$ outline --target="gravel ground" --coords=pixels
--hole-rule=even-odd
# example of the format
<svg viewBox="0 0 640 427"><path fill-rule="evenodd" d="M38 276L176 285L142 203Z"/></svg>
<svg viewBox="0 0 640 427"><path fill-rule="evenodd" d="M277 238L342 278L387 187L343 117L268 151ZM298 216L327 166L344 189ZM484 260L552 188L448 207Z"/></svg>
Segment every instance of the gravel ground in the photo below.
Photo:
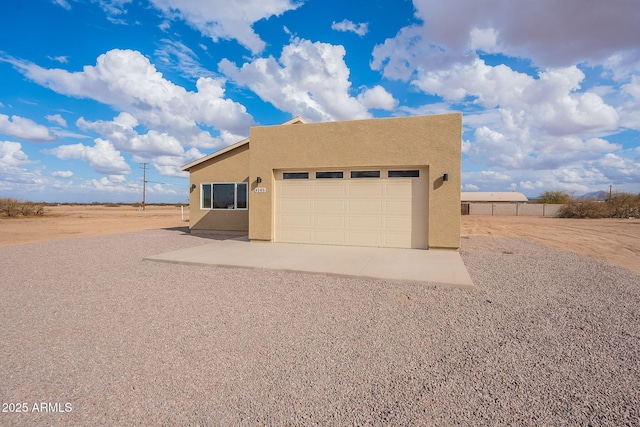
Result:
<svg viewBox="0 0 640 427"><path fill-rule="evenodd" d="M478 289L474 291L411 283L399 283L258 270L176 265L143 261L142 257L208 242L177 230L157 230L0 248L0 399L4 410L27 409L26 413L0 413L0 425L439 425L640 425L640 276L610 264L522 239L473 236L463 240L462 256Z"/></svg>

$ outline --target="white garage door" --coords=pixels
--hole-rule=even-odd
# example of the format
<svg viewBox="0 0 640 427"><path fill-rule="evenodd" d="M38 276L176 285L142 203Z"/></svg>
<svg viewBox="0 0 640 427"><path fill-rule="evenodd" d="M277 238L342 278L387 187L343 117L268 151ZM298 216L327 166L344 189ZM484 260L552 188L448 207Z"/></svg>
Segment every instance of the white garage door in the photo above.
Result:
<svg viewBox="0 0 640 427"><path fill-rule="evenodd" d="M276 188L275 241L280 242L408 248L427 248L428 201L427 174L424 168L362 170L276 171Z"/></svg>

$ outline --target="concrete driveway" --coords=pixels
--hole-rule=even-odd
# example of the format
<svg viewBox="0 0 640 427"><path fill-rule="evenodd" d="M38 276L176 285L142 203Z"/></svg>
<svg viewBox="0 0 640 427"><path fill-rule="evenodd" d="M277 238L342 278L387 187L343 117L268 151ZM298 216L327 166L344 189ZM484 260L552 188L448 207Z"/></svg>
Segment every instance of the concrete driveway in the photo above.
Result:
<svg viewBox="0 0 640 427"><path fill-rule="evenodd" d="M428 250L319 245L260 242L248 242L245 237L239 239L215 240L208 244L161 254L145 258L144 260L184 264L256 268L356 277L363 277L394 281L402 281L436 283L468 288L475 288L458 251L432 249Z"/></svg>

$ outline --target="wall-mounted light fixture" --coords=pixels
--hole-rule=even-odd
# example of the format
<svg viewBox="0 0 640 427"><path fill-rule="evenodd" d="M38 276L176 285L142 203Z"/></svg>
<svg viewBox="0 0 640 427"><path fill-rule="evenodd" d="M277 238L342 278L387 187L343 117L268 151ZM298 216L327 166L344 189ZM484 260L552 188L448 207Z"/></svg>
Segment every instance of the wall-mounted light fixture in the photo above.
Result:
<svg viewBox="0 0 640 427"><path fill-rule="evenodd" d="M258 184L262 183L262 178L259 176L258 176L256 181L257 181Z"/></svg>
<svg viewBox="0 0 640 427"><path fill-rule="evenodd" d="M192 184L190 188L191 192L192 191L196 188L196 184Z"/></svg>
<svg viewBox="0 0 640 427"><path fill-rule="evenodd" d="M442 178L444 182L447 182L449 178L449 175L446 173L445 173Z"/></svg>

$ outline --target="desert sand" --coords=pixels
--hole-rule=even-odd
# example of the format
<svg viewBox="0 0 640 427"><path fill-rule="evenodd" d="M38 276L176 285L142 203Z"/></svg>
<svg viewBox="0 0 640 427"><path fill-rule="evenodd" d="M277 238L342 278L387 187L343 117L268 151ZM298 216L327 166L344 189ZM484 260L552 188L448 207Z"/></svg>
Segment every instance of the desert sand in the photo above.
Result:
<svg viewBox="0 0 640 427"><path fill-rule="evenodd" d="M497 216L471 215L462 217L461 231L462 235L486 235L500 237L522 237L529 238L562 250L571 251L606 261L619 266L625 267L640 274L640 219L581 219L517 216Z"/></svg>
<svg viewBox="0 0 640 427"><path fill-rule="evenodd" d="M0 218L0 247L12 245L82 237L89 237L121 233L141 231L151 229L182 227L188 227L189 210L188 205L184 207L184 222L181 208L176 206L147 206L144 212L135 207L125 205L115 206L91 205L63 205L46 207L44 217L26 217Z"/></svg>
<svg viewBox="0 0 640 427"><path fill-rule="evenodd" d="M462 217L461 235L486 235L500 237L520 237L529 238L560 249L575 252L612 263L640 273L640 219L572 219L519 216L494 216L473 215ZM144 212L130 206L63 206L47 207L43 217L0 218L0 247L20 244L81 237L87 237L163 228L188 227L189 208L184 206L184 216L178 206L148 206Z"/></svg>

